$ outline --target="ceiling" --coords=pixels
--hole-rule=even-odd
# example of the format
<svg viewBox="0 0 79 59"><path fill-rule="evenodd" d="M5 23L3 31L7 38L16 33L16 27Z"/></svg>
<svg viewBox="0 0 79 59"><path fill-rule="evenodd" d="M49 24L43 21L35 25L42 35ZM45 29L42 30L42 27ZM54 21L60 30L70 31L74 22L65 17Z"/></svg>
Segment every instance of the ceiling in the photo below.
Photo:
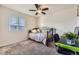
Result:
<svg viewBox="0 0 79 59"><path fill-rule="evenodd" d="M38 16L34 14L36 13L28 10L31 9L36 9L34 5L35 4L1 4L4 6L12 9L23 13L31 15L37 17L42 15L38 15ZM43 6L48 6L49 10L47 12L46 10L46 15L43 16L52 15L56 12L60 11L64 9L71 8L72 8L76 5L70 5L72 4L68 5L70 4L65 5L61 4L62 5L54 4L43 4Z"/></svg>

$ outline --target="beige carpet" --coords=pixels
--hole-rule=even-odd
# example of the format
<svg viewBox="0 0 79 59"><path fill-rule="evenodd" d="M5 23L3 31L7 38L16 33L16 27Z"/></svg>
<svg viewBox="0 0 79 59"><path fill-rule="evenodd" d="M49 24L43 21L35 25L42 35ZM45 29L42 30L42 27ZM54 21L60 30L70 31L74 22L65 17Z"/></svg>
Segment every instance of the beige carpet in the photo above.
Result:
<svg viewBox="0 0 79 59"><path fill-rule="evenodd" d="M35 42L30 40L26 40L18 43L13 44L3 47L0 48L0 55L58 55L58 53L57 53L55 48L53 47L50 48L45 46L45 45L38 43Z"/></svg>

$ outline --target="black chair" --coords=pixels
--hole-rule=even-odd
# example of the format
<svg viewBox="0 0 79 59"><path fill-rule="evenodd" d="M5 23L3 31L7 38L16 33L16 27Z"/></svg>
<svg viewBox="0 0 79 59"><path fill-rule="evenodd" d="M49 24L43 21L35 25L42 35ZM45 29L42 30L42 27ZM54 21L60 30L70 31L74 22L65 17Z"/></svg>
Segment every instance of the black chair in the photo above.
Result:
<svg viewBox="0 0 79 59"><path fill-rule="evenodd" d="M59 35L56 33L55 35L54 33L54 37L53 35L54 42L58 42L60 39Z"/></svg>

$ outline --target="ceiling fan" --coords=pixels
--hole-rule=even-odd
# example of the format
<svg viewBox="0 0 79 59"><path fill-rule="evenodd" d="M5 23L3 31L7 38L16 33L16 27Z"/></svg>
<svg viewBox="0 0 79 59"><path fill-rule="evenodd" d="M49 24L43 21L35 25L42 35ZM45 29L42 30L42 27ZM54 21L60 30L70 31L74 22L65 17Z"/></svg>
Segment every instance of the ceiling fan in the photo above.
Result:
<svg viewBox="0 0 79 59"><path fill-rule="evenodd" d="M28 10L31 11L35 11L36 12L35 15L37 15L41 13L45 15L46 14L45 11L50 9L47 7L43 8L45 7L42 8L42 5L38 4L35 4L36 10L32 9Z"/></svg>

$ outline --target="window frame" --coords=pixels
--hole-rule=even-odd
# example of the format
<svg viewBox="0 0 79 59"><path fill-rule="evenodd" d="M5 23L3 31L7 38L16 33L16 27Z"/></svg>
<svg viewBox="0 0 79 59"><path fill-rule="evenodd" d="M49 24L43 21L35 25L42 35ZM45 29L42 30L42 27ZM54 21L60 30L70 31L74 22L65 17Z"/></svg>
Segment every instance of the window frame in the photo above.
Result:
<svg viewBox="0 0 79 59"><path fill-rule="evenodd" d="M11 32L15 32L20 31L18 32L22 31L22 33L25 29L25 25L24 18L20 16L21 17L11 16L9 18L9 24L8 22L9 26L9 31ZM17 28L13 29L12 29L12 26Z"/></svg>

